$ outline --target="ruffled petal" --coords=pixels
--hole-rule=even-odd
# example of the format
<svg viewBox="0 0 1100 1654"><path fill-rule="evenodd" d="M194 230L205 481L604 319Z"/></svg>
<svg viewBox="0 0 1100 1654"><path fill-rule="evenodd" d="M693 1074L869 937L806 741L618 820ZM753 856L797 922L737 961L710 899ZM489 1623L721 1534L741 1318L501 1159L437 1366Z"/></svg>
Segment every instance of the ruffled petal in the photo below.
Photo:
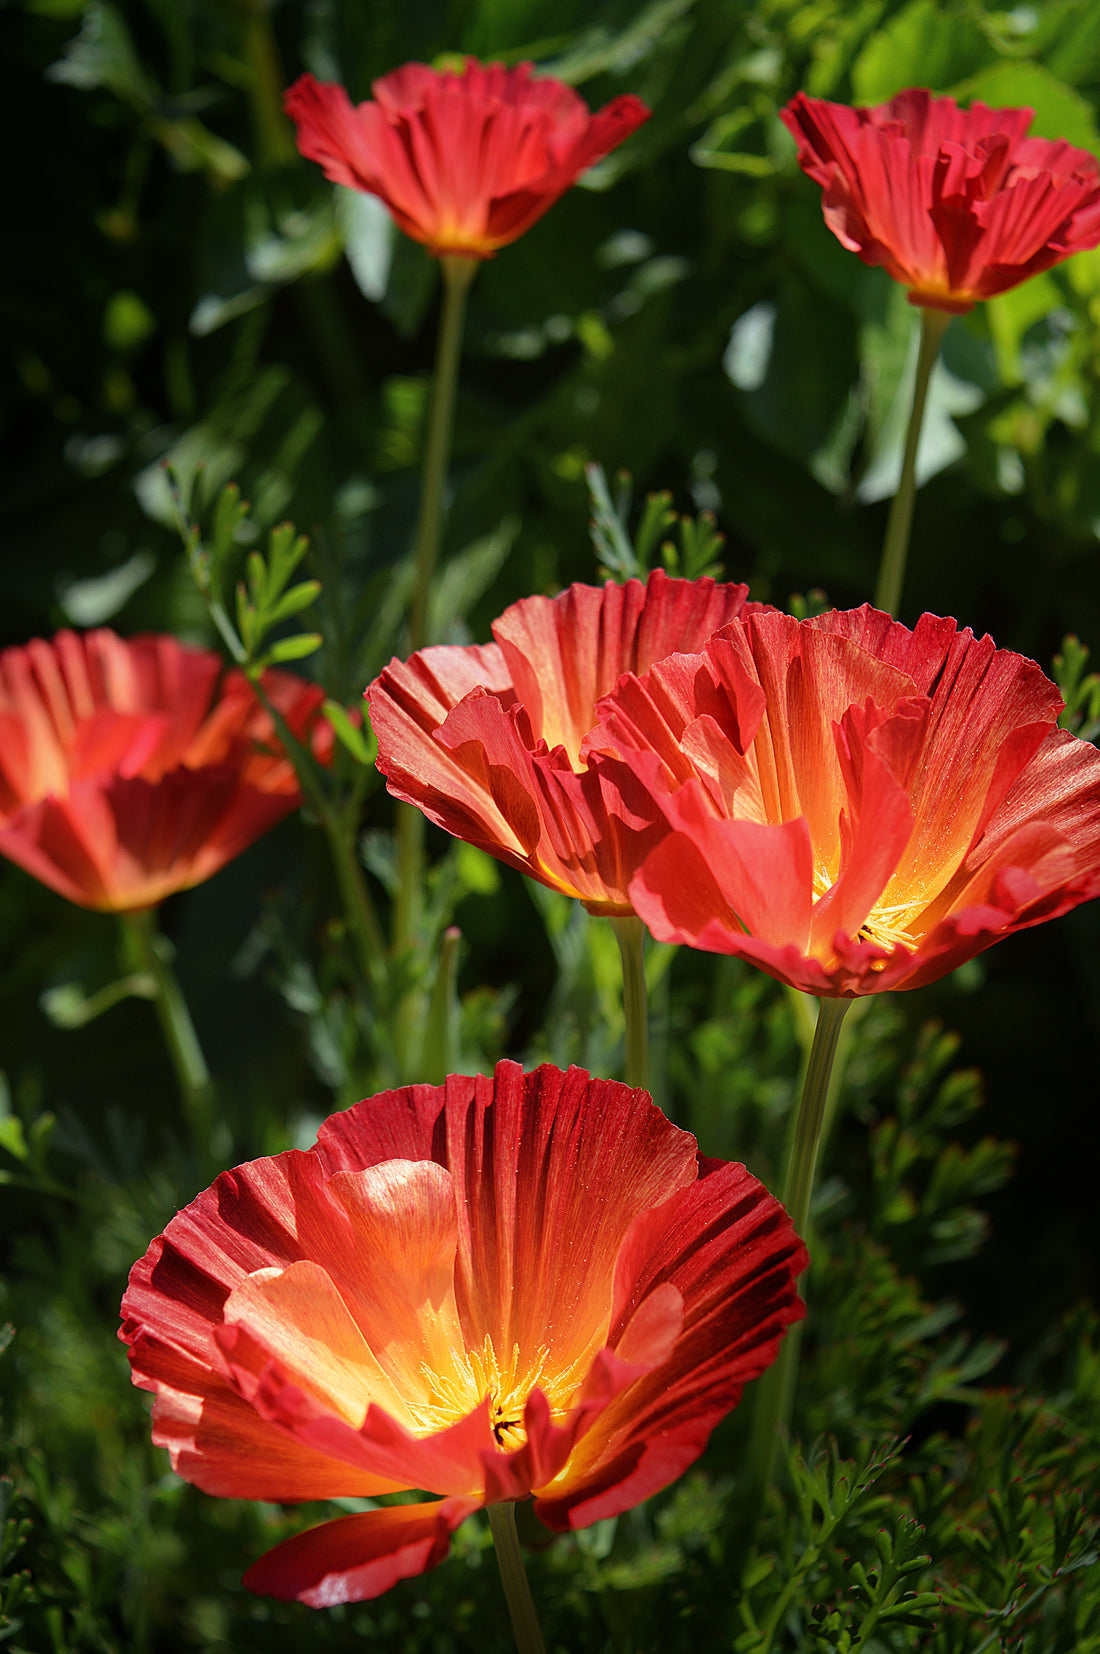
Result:
<svg viewBox="0 0 1100 1654"><path fill-rule="evenodd" d="M700 1177L662 1206L640 1217L624 1244L616 1275L620 1308L612 1339L629 1334L632 1306L671 1284L682 1302L683 1327L668 1358L637 1379L600 1412L553 1484L536 1488L536 1514L551 1528L581 1527L630 1507L680 1474L701 1452L714 1425L739 1398L744 1385L772 1363L785 1329L806 1312L794 1284L809 1259L783 1208L742 1166L700 1160Z"/></svg>
<svg viewBox="0 0 1100 1654"><path fill-rule="evenodd" d="M483 65L471 59L460 73L434 71L421 64L407 64L373 83L374 101L353 107L343 89L303 75L285 94L284 107L296 124L301 153L321 165L331 181L379 195L403 230L434 253L486 258L524 232L594 161L605 155L648 118L649 112L637 98L625 95L593 116L572 88L549 78L532 78L531 65Z"/></svg>
<svg viewBox="0 0 1100 1654"><path fill-rule="evenodd" d="M822 187L824 219L839 240L868 264L881 266L910 289L911 302L959 312L1100 240L1100 170L1092 156L1063 142L1025 138L1032 110L993 110L978 101L964 111L951 98L934 98L924 89L908 89L877 108L854 109L798 94L780 115L798 145L799 165Z"/></svg>
<svg viewBox="0 0 1100 1654"><path fill-rule="evenodd" d="M375 1598L400 1580L411 1578L438 1565L449 1554L451 1533L479 1506L479 1501L453 1498L422 1504L396 1506L338 1519L301 1533L273 1548L246 1572L243 1583L253 1592L320 1608Z"/></svg>

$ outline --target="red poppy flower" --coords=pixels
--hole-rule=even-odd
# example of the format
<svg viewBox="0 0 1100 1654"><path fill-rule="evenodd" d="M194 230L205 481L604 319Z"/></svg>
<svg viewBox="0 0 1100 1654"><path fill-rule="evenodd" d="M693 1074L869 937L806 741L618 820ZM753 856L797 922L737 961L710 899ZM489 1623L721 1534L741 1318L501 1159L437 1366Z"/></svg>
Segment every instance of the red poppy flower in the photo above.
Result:
<svg viewBox="0 0 1100 1654"><path fill-rule="evenodd" d="M125 641L106 629L79 635L69 631L0 652L0 853L79 906L133 912L205 880L298 805L301 797L293 769L276 741L273 726L241 672L229 672L218 685L223 663L214 653L182 646L171 636L144 636ZM269 671L263 678L265 690L294 733L303 738L315 727L320 749L331 750L331 731L317 717L323 691L286 673Z"/></svg>
<svg viewBox="0 0 1100 1654"><path fill-rule="evenodd" d="M373 83L374 100L353 106L344 88L303 75L286 93L283 106L295 122L300 153L321 165L330 181L379 196L405 234L425 244L432 254L485 259L523 234L590 166L617 146L650 116L638 97L622 95L593 115L573 89L550 77L534 77L529 62L512 68L470 60L461 72L437 72L420 63L407 64Z"/></svg>
<svg viewBox="0 0 1100 1654"><path fill-rule="evenodd" d="M678 1476L701 1452L712 1429L774 1358L784 1329L804 1313L793 1283L808 1260L784 1210L742 1166L700 1157L694 1138L670 1124L642 1091L546 1066L529 1075L505 1061L491 1078L450 1077L444 1086L415 1085L370 1099L328 1119L313 1150L281 1154L228 1171L174 1219L132 1270L121 1313L136 1384L156 1392L152 1432L180 1475L211 1494L288 1502L420 1488L442 1497L348 1516L289 1539L253 1565L244 1582L255 1591L320 1606L371 1597L442 1560L456 1526L480 1506L535 1497L534 1512L553 1530L583 1527L633 1506Z"/></svg>
<svg viewBox="0 0 1100 1654"><path fill-rule="evenodd" d="M576 584L553 599L535 596L515 603L493 625L495 644L427 647L403 663L395 659L367 691L381 768L392 794L419 807L431 821L549 886L579 898L592 913L631 914L628 880L665 826L630 765L587 762L585 737L596 721L596 703L626 670L641 672L674 649L694 649L745 608L747 586L672 579L656 570L645 585L636 580L597 588Z"/></svg>
<svg viewBox="0 0 1100 1654"><path fill-rule="evenodd" d="M776 612L753 614L723 629L699 654L670 656L645 675L624 677L605 702L588 747L619 753L660 801L670 828L629 886L633 906L658 938L745 957L796 988L818 995L847 996L930 983L1010 932L1056 916L1100 892L1100 752L1056 726L1059 692L1034 663L957 628L955 621L925 614L913 631L868 607L800 622Z"/></svg>
<svg viewBox="0 0 1100 1654"><path fill-rule="evenodd" d="M953 99L914 88L875 108L855 109L798 94L780 115L797 142L799 164L823 189L823 216L836 237L868 265L882 265L894 279L908 287L911 303L959 313L1100 241L1100 168L1092 155L1065 142L1026 137L1033 110L992 110L979 102L961 110Z"/></svg>

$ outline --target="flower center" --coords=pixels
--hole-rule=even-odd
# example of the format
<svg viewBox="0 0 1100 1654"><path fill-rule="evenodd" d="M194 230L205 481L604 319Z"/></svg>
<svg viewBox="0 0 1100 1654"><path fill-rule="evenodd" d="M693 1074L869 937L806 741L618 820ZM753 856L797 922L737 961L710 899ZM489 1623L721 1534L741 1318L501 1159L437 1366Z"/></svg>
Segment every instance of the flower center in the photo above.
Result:
<svg viewBox="0 0 1100 1654"><path fill-rule="evenodd" d="M860 940L869 941L892 951L898 947L913 949L918 945L906 926L914 910L910 903L892 904L879 903L873 908L858 933Z"/></svg>
<svg viewBox="0 0 1100 1654"><path fill-rule="evenodd" d="M530 1391L542 1380L550 1349L541 1345L532 1361L523 1361L518 1344L513 1344L508 1360L502 1363L488 1333L480 1350L450 1350L451 1371L442 1371L425 1364L421 1368L429 1397L412 1408L418 1425L426 1435L436 1432L470 1413L488 1396L491 1429L499 1448L510 1453L525 1445L527 1438L522 1418ZM571 1372L541 1385L548 1397L553 1412L561 1412L567 1404L573 1381ZM568 1383L568 1391L563 1394L563 1379Z"/></svg>
<svg viewBox="0 0 1100 1654"><path fill-rule="evenodd" d="M890 952L899 947L914 950L919 945L908 927L924 905L923 899L894 902L879 899L858 930L858 940L872 943ZM827 871L819 865L814 872L813 880L815 901L819 900L832 886L835 881Z"/></svg>

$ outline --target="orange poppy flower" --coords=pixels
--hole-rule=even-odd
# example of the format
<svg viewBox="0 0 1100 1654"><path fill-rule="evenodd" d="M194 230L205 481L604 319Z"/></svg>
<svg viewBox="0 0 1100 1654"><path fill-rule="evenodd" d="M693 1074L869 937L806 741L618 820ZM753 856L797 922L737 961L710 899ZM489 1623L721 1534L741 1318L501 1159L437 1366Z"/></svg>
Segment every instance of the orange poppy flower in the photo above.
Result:
<svg viewBox="0 0 1100 1654"><path fill-rule="evenodd" d="M671 656L643 676L625 676L603 704L588 748L617 753L659 800L670 829L629 884L634 907L658 938L745 957L784 982L815 995L852 996L932 982L1012 931L1042 922L1100 893L1100 755L1092 745L1056 727L1059 693L1036 664L933 615L924 615L913 631L867 606L800 622L776 612L753 614L726 627L699 654Z"/></svg>
<svg viewBox="0 0 1100 1654"><path fill-rule="evenodd" d="M511 68L469 60L461 72L437 72L420 63L410 63L373 82L374 100L353 106L344 88L303 74L285 94L284 107L296 124L298 146L303 156L320 164L330 181L380 197L402 230L434 254L486 259L524 233L592 164L610 152L650 116L647 108L635 95L622 95L593 115L573 89L550 77L534 77L529 62Z"/></svg>
<svg viewBox="0 0 1100 1654"><path fill-rule="evenodd" d="M417 806L436 824L551 887L576 897L593 913L624 916L633 912L626 886L665 825L630 765L587 762L586 735L596 721L596 703L626 670L641 672L673 649L694 649L745 608L747 586L672 579L656 570L645 585L637 580L597 588L576 584L553 599L536 596L516 602L493 625L495 644L428 647L404 662L395 660L367 690L380 767L393 795Z"/></svg>
<svg viewBox="0 0 1100 1654"><path fill-rule="evenodd" d="M121 1312L135 1383L154 1392L153 1433L180 1475L210 1494L288 1502L420 1488L441 1497L340 1518L279 1544L246 1573L248 1588L320 1607L374 1596L443 1559L453 1530L478 1507L534 1497L534 1512L552 1530L583 1527L631 1507L670 1482L699 1456L712 1429L774 1358L784 1329L804 1313L794 1285L808 1258L782 1207L742 1166L700 1157L694 1138L670 1123L640 1090L546 1066L529 1075L505 1061L494 1075L386 1092L329 1118L310 1152L289 1152L230 1170L172 1220L132 1271Z"/></svg>
<svg viewBox="0 0 1100 1654"><path fill-rule="evenodd" d="M170 636L143 636L126 641L106 629L79 634L69 631L0 652L0 853L76 904L106 911L136 911L206 880L300 803L294 770L276 740L273 726L241 672L228 672L219 684L223 664L215 653L183 646ZM318 751L331 751L331 730L317 717L323 692L286 672L268 672L263 680L267 694L297 736L317 733Z"/></svg>
<svg viewBox="0 0 1100 1654"><path fill-rule="evenodd" d="M780 115L798 145L799 165L822 187L824 220L839 240L869 265L880 265L909 289L910 303L959 313L1100 241L1100 168L1092 155L1069 144L1025 136L1034 112L1029 109L992 110L979 102L963 110L950 98L911 88L878 107L856 109L798 94Z"/></svg>

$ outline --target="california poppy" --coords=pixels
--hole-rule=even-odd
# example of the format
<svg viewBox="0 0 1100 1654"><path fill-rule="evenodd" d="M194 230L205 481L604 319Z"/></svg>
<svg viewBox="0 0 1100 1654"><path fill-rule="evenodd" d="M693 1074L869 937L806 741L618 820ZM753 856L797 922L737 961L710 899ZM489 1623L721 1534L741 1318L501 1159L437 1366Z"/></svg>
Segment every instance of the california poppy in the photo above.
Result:
<svg viewBox="0 0 1100 1654"><path fill-rule="evenodd" d="M480 1506L534 1497L534 1513L552 1530L583 1527L631 1507L674 1479L699 1456L713 1428L775 1357L784 1329L804 1313L794 1286L807 1255L781 1206L742 1166L700 1157L693 1137L669 1123L642 1091L546 1066L529 1075L505 1061L494 1075L386 1092L329 1118L313 1149L262 1159L227 1172L170 1222L132 1271L121 1312L135 1383L154 1391L153 1435L179 1474L210 1494L288 1502L420 1488L441 1497L340 1518L285 1541L250 1568L244 1583L258 1592L321 1606L373 1596L442 1560L455 1527Z"/></svg>
<svg viewBox="0 0 1100 1654"><path fill-rule="evenodd" d="M634 95L621 95L593 115L573 88L551 77L535 77L528 62L511 68L469 60L460 72L438 72L421 63L410 63L373 82L374 99L354 106L343 88L303 74L286 93L283 105L296 124L300 153L321 165L330 181L379 196L403 231L435 254L485 259L524 233L592 164L610 152L650 116L646 106Z"/></svg>
<svg viewBox="0 0 1100 1654"><path fill-rule="evenodd" d="M210 651L186 647L170 636L149 635L126 640L103 628L80 635L69 631L0 652L0 852L55 891L84 907L123 912L144 909L211 876L300 803L298 782L267 715L241 672L222 673L222 660ZM319 715L322 691L286 672L265 673L264 691L296 735L331 751L331 733Z"/></svg>
<svg viewBox="0 0 1100 1654"><path fill-rule="evenodd" d="M1100 752L1057 726L1059 693L1036 664L931 614L911 630L867 606L800 622L777 612L751 614L722 629L698 654L670 656L642 676L626 675L604 701L588 747L632 764L659 803L669 827L628 887L636 911L658 938L748 958L781 980L815 995L850 996L931 982L1009 933L1054 917L1100 893Z"/></svg>
<svg viewBox="0 0 1100 1654"><path fill-rule="evenodd" d="M642 672L673 649L700 648L711 633L743 611L748 591L744 585L678 580L656 570L644 586L638 579L599 588L577 584L553 598L533 597L516 602L493 624L494 644L431 647L390 665L367 690L380 767L394 796L418 806L431 821L545 884L579 898L591 912L614 916L633 912L626 885L664 825L631 766L609 760L589 765L585 738L596 720L596 704L624 671Z"/></svg>
<svg viewBox="0 0 1100 1654"><path fill-rule="evenodd" d="M880 265L909 289L910 303L959 313L1100 241L1100 168L1092 155L1065 142L1026 137L1034 111L1028 109L993 110L978 101L962 110L951 97L934 97L924 89L909 89L875 108L854 108L798 94L780 115L797 142L799 165L822 187L824 220L840 241L869 265Z"/></svg>

